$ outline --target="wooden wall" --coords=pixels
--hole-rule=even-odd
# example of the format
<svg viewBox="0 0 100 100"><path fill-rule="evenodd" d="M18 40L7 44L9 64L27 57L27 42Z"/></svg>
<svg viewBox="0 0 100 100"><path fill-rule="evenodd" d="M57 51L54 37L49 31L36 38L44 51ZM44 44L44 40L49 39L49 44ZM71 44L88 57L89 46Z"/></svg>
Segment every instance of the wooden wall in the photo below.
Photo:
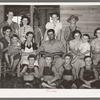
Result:
<svg viewBox="0 0 100 100"><path fill-rule="evenodd" d="M3 20L4 22L4 6L2 5L0 5L0 24Z"/></svg>
<svg viewBox="0 0 100 100"><path fill-rule="evenodd" d="M90 35L92 39L93 36L94 38L93 32L94 34L94 30L98 27L100 27L100 5L60 5L60 19L63 24L63 30L64 32L64 28L68 26L70 24L65 20L67 20L69 16L73 14L79 16L79 20L77 24L81 29L81 31L83 34L86 33ZM63 37L62 38L63 40Z"/></svg>

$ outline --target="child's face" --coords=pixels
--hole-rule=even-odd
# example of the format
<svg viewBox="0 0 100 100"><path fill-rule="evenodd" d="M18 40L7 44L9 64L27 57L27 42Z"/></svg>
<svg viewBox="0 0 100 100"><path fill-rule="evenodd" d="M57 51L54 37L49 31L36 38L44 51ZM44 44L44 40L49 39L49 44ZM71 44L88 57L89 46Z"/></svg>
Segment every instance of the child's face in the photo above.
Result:
<svg viewBox="0 0 100 100"><path fill-rule="evenodd" d="M45 60L47 65L50 65L52 62L52 58L50 57L46 57Z"/></svg>
<svg viewBox="0 0 100 100"><path fill-rule="evenodd" d="M31 35L30 33L27 37L28 42L29 41L32 41L33 37L32 33Z"/></svg>
<svg viewBox="0 0 100 100"><path fill-rule="evenodd" d="M29 63L30 65L34 65L35 61L35 59L33 58L29 58Z"/></svg>
<svg viewBox="0 0 100 100"><path fill-rule="evenodd" d="M57 21L59 17L55 14L53 14L52 17L53 22Z"/></svg>
<svg viewBox="0 0 100 100"><path fill-rule="evenodd" d="M82 41L85 43L89 41L89 40L88 36L82 36Z"/></svg>
<svg viewBox="0 0 100 100"><path fill-rule="evenodd" d="M12 43L16 44L18 42L18 38L17 37L13 37L12 39Z"/></svg>
<svg viewBox="0 0 100 100"><path fill-rule="evenodd" d="M66 64L70 64L71 60L72 59L68 56L65 57L65 62Z"/></svg>
<svg viewBox="0 0 100 100"><path fill-rule="evenodd" d="M10 36L11 32L10 28L9 30L8 28L5 32L4 30L5 36Z"/></svg>
<svg viewBox="0 0 100 100"><path fill-rule="evenodd" d="M92 61L90 57L89 57L85 59L85 62L86 66L90 66L92 63Z"/></svg>
<svg viewBox="0 0 100 100"><path fill-rule="evenodd" d="M96 34L98 38L99 37L100 39L100 30L97 30Z"/></svg>

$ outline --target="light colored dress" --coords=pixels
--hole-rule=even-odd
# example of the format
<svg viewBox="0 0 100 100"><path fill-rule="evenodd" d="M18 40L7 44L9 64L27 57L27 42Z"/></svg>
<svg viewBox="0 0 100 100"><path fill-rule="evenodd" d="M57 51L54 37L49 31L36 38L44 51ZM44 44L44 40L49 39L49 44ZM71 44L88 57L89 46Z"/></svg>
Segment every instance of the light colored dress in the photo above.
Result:
<svg viewBox="0 0 100 100"><path fill-rule="evenodd" d="M25 26L24 28L24 26L20 27L19 30L19 36L22 42L24 42L26 39L26 33L30 31L33 32L33 28L29 25Z"/></svg>

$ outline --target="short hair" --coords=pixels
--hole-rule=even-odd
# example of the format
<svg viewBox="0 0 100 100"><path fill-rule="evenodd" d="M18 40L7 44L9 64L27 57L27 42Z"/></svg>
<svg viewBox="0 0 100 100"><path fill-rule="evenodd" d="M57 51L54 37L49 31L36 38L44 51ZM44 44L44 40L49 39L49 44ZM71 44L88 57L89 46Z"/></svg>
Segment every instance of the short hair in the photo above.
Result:
<svg viewBox="0 0 100 100"><path fill-rule="evenodd" d="M91 56L85 56L84 58L84 62L87 58L91 58L92 62L93 60Z"/></svg>
<svg viewBox="0 0 100 100"><path fill-rule="evenodd" d="M33 54L29 55L27 59L29 60L30 58L34 58L36 61L37 57L37 56Z"/></svg>
<svg viewBox="0 0 100 100"><path fill-rule="evenodd" d="M54 29L50 29L47 31L47 35L49 32L53 32L53 34L55 34L55 30Z"/></svg>
<svg viewBox="0 0 100 100"><path fill-rule="evenodd" d="M65 59L67 56L71 58L72 61L73 57L71 53L67 53L63 55L63 59Z"/></svg>
<svg viewBox="0 0 100 100"><path fill-rule="evenodd" d="M69 24L74 17L77 23L78 19L79 21L79 17L75 15L71 15L67 20L68 23L69 21Z"/></svg>
<svg viewBox="0 0 100 100"><path fill-rule="evenodd" d="M78 33L80 34L80 37L82 37L82 35L81 31L77 30L76 30L72 32L72 35L75 40L75 34Z"/></svg>
<svg viewBox="0 0 100 100"><path fill-rule="evenodd" d="M57 17L60 17L60 14L58 12L55 12L51 13L51 18L52 16L53 15L57 15Z"/></svg>
<svg viewBox="0 0 100 100"><path fill-rule="evenodd" d="M48 56L49 57L53 60L54 58L52 54L46 54L44 57L45 60Z"/></svg>
<svg viewBox="0 0 100 100"><path fill-rule="evenodd" d="M7 9L6 14L9 14L9 12L12 12L14 16L14 11L12 10L8 10Z"/></svg>
<svg viewBox="0 0 100 100"><path fill-rule="evenodd" d="M15 38L19 39L19 36L16 34L14 34L11 36L11 40L13 37L17 37Z"/></svg>
<svg viewBox="0 0 100 100"><path fill-rule="evenodd" d="M98 37L97 36L97 31L100 30L100 26L98 29L97 27L94 31L94 36Z"/></svg>
<svg viewBox="0 0 100 100"><path fill-rule="evenodd" d="M90 41L90 37L89 34L83 34L83 36L87 36Z"/></svg>
<svg viewBox="0 0 100 100"><path fill-rule="evenodd" d="M27 25L31 24L30 23L30 20L28 16L24 15L23 17L22 15L21 21L21 23L23 19L26 18L28 21ZM23 23L22 22L22 24L23 24Z"/></svg>
<svg viewBox="0 0 100 100"><path fill-rule="evenodd" d="M5 34L4 31L7 31L5 30L10 29L12 31L11 27L9 26L4 26L3 29L3 34Z"/></svg>
<svg viewBox="0 0 100 100"><path fill-rule="evenodd" d="M35 37L35 36L33 32L30 31L26 33L26 37L27 36L30 34L32 34L34 39Z"/></svg>

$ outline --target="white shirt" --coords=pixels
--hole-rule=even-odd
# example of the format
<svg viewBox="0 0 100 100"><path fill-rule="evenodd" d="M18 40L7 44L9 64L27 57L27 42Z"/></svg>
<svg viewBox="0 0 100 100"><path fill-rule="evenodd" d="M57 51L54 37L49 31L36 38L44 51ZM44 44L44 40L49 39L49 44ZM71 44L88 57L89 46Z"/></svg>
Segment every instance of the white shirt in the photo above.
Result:
<svg viewBox="0 0 100 100"><path fill-rule="evenodd" d="M87 41L86 43L81 43L81 45L79 47L80 52L83 53L87 51L90 51L90 45ZM90 52L84 55L89 56L90 56Z"/></svg>
<svg viewBox="0 0 100 100"><path fill-rule="evenodd" d="M45 27L46 27L46 30L53 29L55 30L55 36L59 35L58 34L58 31L62 29L62 23L61 22L57 22L55 26L53 22L48 22ZM49 40L47 36L47 33L46 36L46 40Z"/></svg>

